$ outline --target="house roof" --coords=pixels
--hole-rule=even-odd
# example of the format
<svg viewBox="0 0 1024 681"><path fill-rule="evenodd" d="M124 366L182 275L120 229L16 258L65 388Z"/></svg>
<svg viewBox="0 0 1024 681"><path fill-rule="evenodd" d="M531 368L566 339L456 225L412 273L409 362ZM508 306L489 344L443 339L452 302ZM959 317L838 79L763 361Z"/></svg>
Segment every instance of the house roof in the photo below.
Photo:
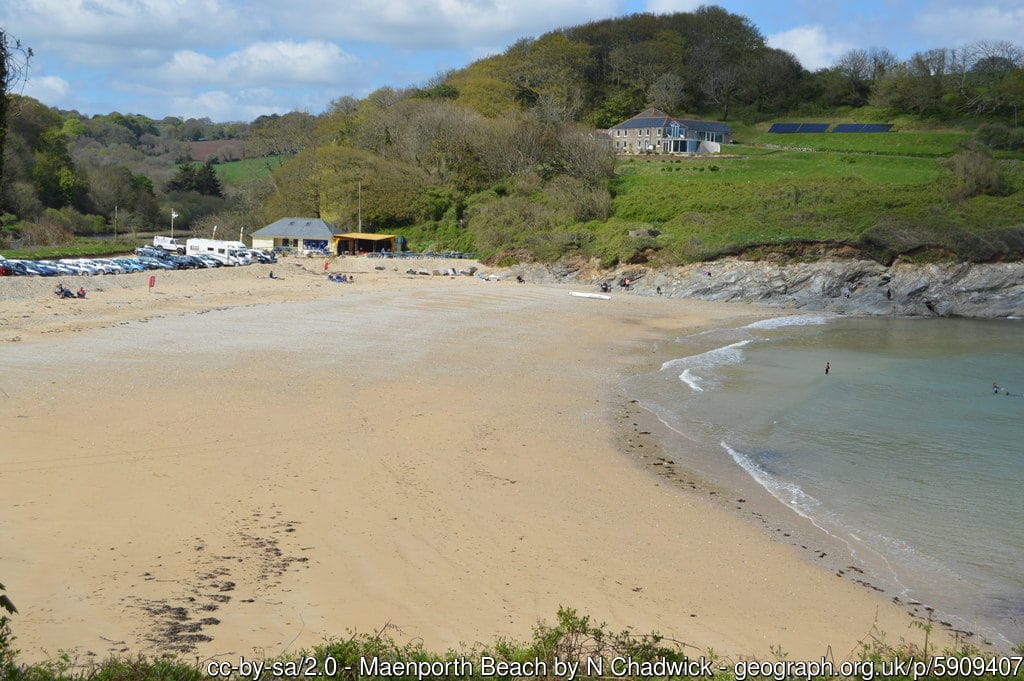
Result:
<svg viewBox="0 0 1024 681"><path fill-rule="evenodd" d="M331 240L335 234L341 233L339 229L319 218L308 218L290 217L281 219L252 233L251 237L273 238L271 237Z"/></svg>
<svg viewBox="0 0 1024 681"><path fill-rule="evenodd" d="M704 132L711 132L732 133L731 128L726 124L721 122L686 119L672 119L677 121L684 127L694 130Z"/></svg>
<svg viewBox="0 0 1024 681"><path fill-rule="evenodd" d="M612 127L611 129L627 129L657 127L666 127L672 118L665 113L656 109L648 109L621 123Z"/></svg>
<svg viewBox="0 0 1024 681"><path fill-rule="evenodd" d="M732 133L731 129L726 123L689 119L679 119L672 117L657 109L648 109L610 129L626 130L640 128L666 128L674 122L687 129L704 132Z"/></svg>

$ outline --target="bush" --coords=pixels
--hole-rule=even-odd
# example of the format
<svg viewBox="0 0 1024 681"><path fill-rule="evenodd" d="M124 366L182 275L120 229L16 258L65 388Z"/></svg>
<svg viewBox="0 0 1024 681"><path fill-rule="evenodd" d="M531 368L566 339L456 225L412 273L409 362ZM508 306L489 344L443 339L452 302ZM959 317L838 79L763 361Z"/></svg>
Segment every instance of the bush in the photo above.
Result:
<svg viewBox="0 0 1024 681"><path fill-rule="evenodd" d="M1009 126L999 123L993 123L980 126L975 134L976 139L982 144L989 147L997 149L1007 149L1010 130Z"/></svg>
<svg viewBox="0 0 1024 681"><path fill-rule="evenodd" d="M985 147L976 146L962 149L947 164L952 173L954 182L949 195L956 202L979 195L1000 196L1008 194L1009 187L1002 167Z"/></svg>

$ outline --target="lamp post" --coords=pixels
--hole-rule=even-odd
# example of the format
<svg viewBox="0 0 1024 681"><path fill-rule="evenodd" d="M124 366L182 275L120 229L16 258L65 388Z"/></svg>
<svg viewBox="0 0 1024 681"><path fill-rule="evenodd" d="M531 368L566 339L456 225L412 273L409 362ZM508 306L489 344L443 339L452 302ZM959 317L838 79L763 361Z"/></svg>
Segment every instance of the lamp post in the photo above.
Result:
<svg viewBox="0 0 1024 681"><path fill-rule="evenodd" d="M172 208L171 215L171 238L175 237L174 236L174 219L180 215L175 212Z"/></svg>
<svg viewBox="0 0 1024 681"><path fill-rule="evenodd" d="M361 208L361 181L359 181L357 185L358 189L358 232L361 233L362 231Z"/></svg>

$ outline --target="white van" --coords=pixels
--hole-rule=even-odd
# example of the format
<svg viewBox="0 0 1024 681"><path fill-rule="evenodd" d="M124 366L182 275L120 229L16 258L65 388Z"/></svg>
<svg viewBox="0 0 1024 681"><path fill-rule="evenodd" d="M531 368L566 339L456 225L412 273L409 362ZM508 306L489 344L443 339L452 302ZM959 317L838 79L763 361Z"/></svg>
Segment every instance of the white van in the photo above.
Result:
<svg viewBox="0 0 1024 681"><path fill-rule="evenodd" d="M173 253L182 254L186 254L186 242L176 238L161 236L154 236L153 241L154 246Z"/></svg>
<svg viewBox="0 0 1024 681"><path fill-rule="evenodd" d="M187 239L186 244L186 255L207 255L213 257L226 265L234 266L251 264L251 258L242 242L205 239Z"/></svg>

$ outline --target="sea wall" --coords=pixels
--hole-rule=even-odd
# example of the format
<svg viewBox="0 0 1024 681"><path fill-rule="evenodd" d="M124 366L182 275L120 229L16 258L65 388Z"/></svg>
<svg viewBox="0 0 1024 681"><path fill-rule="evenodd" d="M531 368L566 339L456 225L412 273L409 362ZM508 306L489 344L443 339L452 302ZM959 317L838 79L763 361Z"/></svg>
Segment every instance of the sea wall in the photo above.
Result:
<svg viewBox="0 0 1024 681"><path fill-rule="evenodd" d="M808 262L785 263L726 259L718 261L668 268L628 266L603 271L590 261L573 261L548 265L523 265L512 269L532 281L572 283L594 287L608 281L614 291L622 291L622 285L628 277L633 293L657 295L659 287L662 295L717 301L744 301L795 309L824 310L852 314L915 316L954 316L976 318L1024 317L1024 263L957 264L926 264L896 263L888 267L871 260L831 259Z"/></svg>

